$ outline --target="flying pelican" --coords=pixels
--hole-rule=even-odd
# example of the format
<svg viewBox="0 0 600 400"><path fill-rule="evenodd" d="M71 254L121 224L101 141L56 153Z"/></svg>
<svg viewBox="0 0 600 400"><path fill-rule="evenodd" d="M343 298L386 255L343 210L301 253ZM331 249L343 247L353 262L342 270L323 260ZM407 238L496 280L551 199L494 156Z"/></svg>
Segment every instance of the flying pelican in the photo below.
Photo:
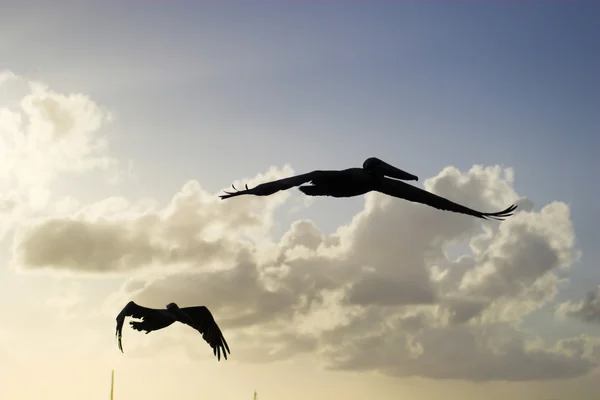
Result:
<svg viewBox="0 0 600 400"><path fill-rule="evenodd" d="M131 300L116 317L116 335L119 349L123 352L122 341L122 330L124 321L127 316L135 318L142 319L142 321L129 321L132 328L139 331L146 331L146 333L164 328L172 324L177 321L190 326L202 334L203 339L210 345L219 362L222 352L225 360L227 359L227 353L230 353L228 345L213 317L209 310L204 306L189 307L179 308L176 303L169 303L165 309L154 309L141 306Z"/></svg>
<svg viewBox="0 0 600 400"><path fill-rule="evenodd" d="M229 192L225 191L226 195L219 195L222 200L235 196L246 195L267 196L282 190L287 190L297 185L304 194L312 196L351 197L361 195L371 191L377 191L395 197L427 205L437 209L470 215L478 218L502 220L507 217L512 215L517 206L513 205L502 211L491 213L486 213L471 209L434 194L400 181L418 181L418 177L414 175L401 170L375 157L371 157L364 161L362 168L351 168L343 170L316 170L311 172L261 184L251 189L246 185L246 190L239 191L232 185L235 192ZM311 184L306 186L298 186L308 182Z"/></svg>

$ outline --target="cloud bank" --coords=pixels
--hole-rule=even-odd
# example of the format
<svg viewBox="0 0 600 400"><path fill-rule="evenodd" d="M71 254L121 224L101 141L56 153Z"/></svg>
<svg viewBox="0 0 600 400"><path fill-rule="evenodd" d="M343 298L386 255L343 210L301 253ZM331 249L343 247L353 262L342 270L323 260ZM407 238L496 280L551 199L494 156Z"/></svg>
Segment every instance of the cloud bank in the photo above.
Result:
<svg viewBox="0 0 600 400"><path fill-rule="evenodd" d="M296 220L280 239L270 235L274 212L285 203L293 190L265 198L248 196L222 201L195 181L187 182L165 207L153 201L132 202L123 198L112 198L85 206L69 215L38 218L20 226L13 240L11 267L23 270L96 274L128 273L132 275L109 303L115 314L130 299L153 308L175 301L182 305L207 305L223 329L235 360L242 362L270 362L307 354L319 358L327 369L373 371L393 376L418 376L439 379L519 381L576 377L588 373L598 365L598 341L586 336L563 339L551 344L525 334L520 325L531 313L552 302L558 291L557 270L570 268L577 255L568 205L554 201L535 211L531 201L518 195L513 188L513 171L496 166L475 166L465 173L449 166L424 183L426 189L479 210L501 209L513 202L520 204L517 213L500 224L438 210L373 193L366 195L364 209L333 233L326 236L312 220ZM194 334L183 334L172 346L183 345L189 357L201 357ZM274 168L250 180L249 185L293 174L289 166ZM462 255L450 258L449 246ZM151 340L164 340L157 334Z"/></svg>

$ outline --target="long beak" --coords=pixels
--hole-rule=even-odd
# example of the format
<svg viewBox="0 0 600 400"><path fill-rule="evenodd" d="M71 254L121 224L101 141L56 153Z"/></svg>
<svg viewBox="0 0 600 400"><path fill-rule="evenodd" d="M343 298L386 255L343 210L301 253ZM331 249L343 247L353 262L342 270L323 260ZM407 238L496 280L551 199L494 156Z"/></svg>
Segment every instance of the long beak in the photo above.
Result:
<svg viewBox="0 0 600 400"><path fill-rule="evenodd" d="M419 181L417 176L404 171L389 164L382 161L377 167L386 176L397 179L411 181L409 180Z"/></svg>

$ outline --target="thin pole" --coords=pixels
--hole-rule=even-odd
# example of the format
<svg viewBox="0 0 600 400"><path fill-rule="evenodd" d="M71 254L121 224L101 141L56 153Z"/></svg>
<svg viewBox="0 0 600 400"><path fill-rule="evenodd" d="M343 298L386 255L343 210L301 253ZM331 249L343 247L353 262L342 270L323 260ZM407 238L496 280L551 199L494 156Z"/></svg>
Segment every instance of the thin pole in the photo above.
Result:
<svg viewBox="0 0 600 400"><path fill-rule="evenodd" d="M113 368L111 375L111 385L110 396L110 400L113 400L114 394L114 370Z"/></svg>

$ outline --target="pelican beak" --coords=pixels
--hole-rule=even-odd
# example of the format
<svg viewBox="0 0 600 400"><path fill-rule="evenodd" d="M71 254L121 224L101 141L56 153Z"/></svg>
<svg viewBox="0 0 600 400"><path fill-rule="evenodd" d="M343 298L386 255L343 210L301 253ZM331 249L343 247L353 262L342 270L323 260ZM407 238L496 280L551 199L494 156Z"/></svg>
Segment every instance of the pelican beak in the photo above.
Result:
<svg viewBox="0 0 600 400"><path fill-rule="evenodd" d="M377 167L384 175L393 178L397 178L395 179L410 181L410 180L419 181L417 176L404 171L389 164L382 161Z"/></svg>

